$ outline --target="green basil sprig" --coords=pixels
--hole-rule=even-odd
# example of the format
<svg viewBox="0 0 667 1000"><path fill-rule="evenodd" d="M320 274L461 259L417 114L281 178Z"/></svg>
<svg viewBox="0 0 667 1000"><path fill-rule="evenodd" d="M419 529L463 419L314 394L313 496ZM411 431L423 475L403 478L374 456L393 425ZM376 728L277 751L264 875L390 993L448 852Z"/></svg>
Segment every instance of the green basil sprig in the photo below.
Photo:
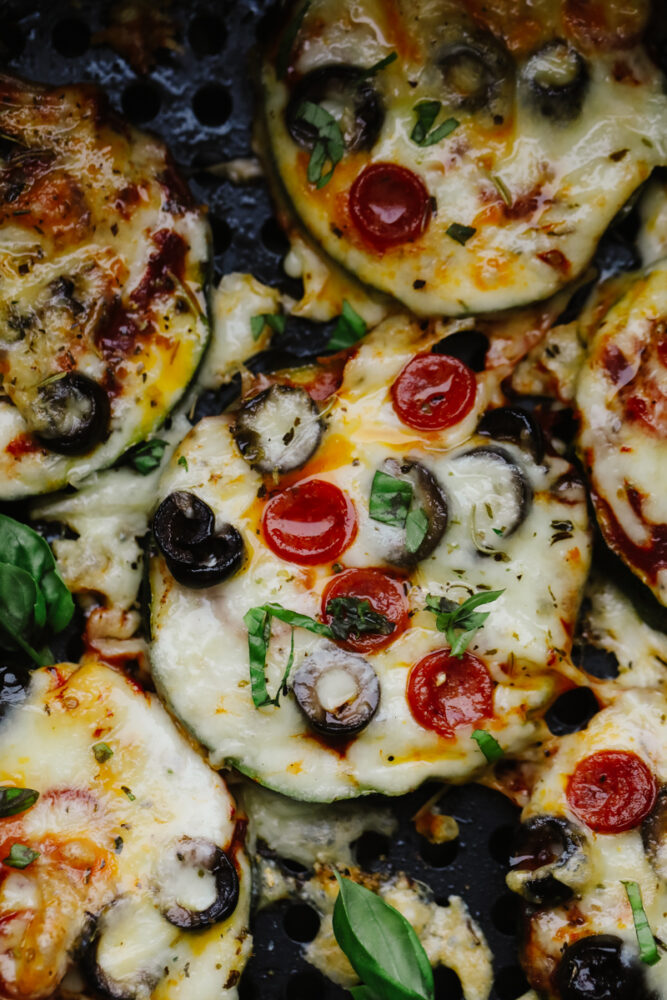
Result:
<svg viewBox="0 0 667 1000"><path fill-rule="evenodd" d="M370 67L364 70L360 70L358 77L359 80L367 79L373 76L397 60L398 56L396 51L392 51L389 55L381 59Z"/></svg>
<svg viewBox="0 0 667 1000"><path fill-rule="evenodd" d="M648 965L653 965L660 960L656 942L650 927L643 905L640 887L636 881L622 881L631 907L640 953L641 960Z"/></svg>
<svg viewBox="0 0 667 1000"><path fill-rule="evenodd" d="M33 806L39 797L39 792L33 789L10 786L2 786L0 789L0 818L6 818L24 812Z"/></svg>
<svg viewBox="0 0 667 1000"><path fill-rule="evenodd" d="M426 147L436 144L449 135L459 126L460 122L452 117L448 118L431 132L431 130L443 104L436 100L426 100L418 103L413 109L417 116L417 120L411 133L410 139L419 146Z"/></svg>
<svg viewBox="0 0 667 1000"><path fill-rule="evenodd" d="M334 638L340 641L346 641L351 635L358 636L366 634L381 635L390 635L395 629L395 624L384 615L372 609L369 601L356 597L348 596L333 598L327 601L325 612L331 619L330 627Z"/></svg>
<svg viewBox="0 0 667 1000"><path fill-rule="evenodd" d="M33 849L26 845L19 843L12 843L9 855L1 860L6 865L18 869L24 869L34 862L41 853Z"/></svg>
<svg viewBox="0 0 667 1000"><path fill-rule="evenodd" d="M458 223L455 222L450 225L446 231L446 234L452 239L464 246L470 238L477 232L476 228Z"/></svg>
<svg viewBox="0 0 667 1000"><path fill-rule="evenodd" d="M429 521L424 511L420 508L411 509L414 493L411 483L378 470L374 475L369 503L369 514L371 519L394 526L406 529L406 551L413 553L417 551L428 531Z"/></svg>
<svg viewBox="0 0 667 1000"><path fill-rule="evenodd" d="M284 314L278 313L275 314L264 313L251 317L250 322L252 335L254 342L258 340L264 330L265 326L269 326L272 331L279 335L284 333L286 325L286 318Z"/></svg>
<svg viewBox="0 0 667 1000"><path fill-rule="evenodd" d="M342 312L339 317L330 339L326 346L326 351L335 351L344 350L353 346L367 334L367 325L363 319L345 299L343 303Z"/></svg>
<svg viewBox="0 0 667 1000"><path fill-rule="evenodd" d="M500 759L504 756L504 751L493 735L483 730L476 730L471 734L471 738L476 741L480 749L489 763L492 763Z"/></svg>
<svg viewBox="0 0 667 1000"><path fill-rule="evenodd" d="M136 471L143 475L148 475L161 464L168 442L159 438L155 438L141 443L133 449L129 456L129 460Z"/></svg>
<svg viewBox="0 0 667 1000"><path fill-rule="evenodd" d="M38 642L46 629L57 634L66 627L74 613L74 604L70 593L57 571L53 555L47 542L29 527L5 515L0 515L0 647L7 650L21 649L39 666L50 663L52 658L47 649L35 650L33 643Z"/></svg>
<svg viewBox="0 0 667 1000"><path fill-rule="evenodd" d="M438 597L428 594L426 608L436 615L436 626L438 630L446 633L451 649L451 655L457 658L462 658L464 653L476 632L484 623L489 616L490 612L478 612L474 610L479 606L497 600L505 590L481 591L459 604L444 597ZM462 634L456 635L457 630Z"/></svg>
<svg viewBox="0 0 667 1000"><path fill-rule="evenodd" d="M312 102L306 101L300 107L297 117L311 125L317 130L317 138L312 149L307 170L308 181L320 189L326 185L333 175L336 166L343 156L345 148L343 136L339 125L335 118L321 106ZM329 170L324 169L329 163Z"/></svg>
<svg viewBox="0 0 667 1000"><path fill-rule="evenodd" d="M340 890L333 911L333 928L336 940L364 985L350 990L355 1000L434 1000L434 983L432 969L423 947L410 923L395 909L374 893L336 873Z"/></svg>

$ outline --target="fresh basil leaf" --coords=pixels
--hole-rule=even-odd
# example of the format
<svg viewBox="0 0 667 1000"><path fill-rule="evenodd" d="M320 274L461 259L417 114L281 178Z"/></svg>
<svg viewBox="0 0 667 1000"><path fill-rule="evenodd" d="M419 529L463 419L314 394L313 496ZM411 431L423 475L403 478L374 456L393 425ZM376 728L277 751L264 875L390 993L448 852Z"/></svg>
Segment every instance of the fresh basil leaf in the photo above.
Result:
<svg viewBox="0 0 667 1000"><path fill-rule="evenodd" d="M379 470L374 475L369 503L369 515L374 520L401 528L405 526L413 495L413 488L410 482L396 478Z"/></svg>
<svg viewBox="0 0 667 1000"><path fill-rule="evenodd" d="M266 325L268 325L272 331L279 335L284 333L286 325L286 315L279 313L274 314L264 313L251 317L250 321L252 336L255 341L259 339Z"/></svg>
<svg viewBox="0 0 667 1000"><path fill-rule="evenodd" d="M178 459L177 464L185 469L188 473L189 469L187 458L182 454Z"/></svg>
<svg viewBox="0 0 667 1000"><path fill-rule="evenodd" d="M464 246L470 238L477 232L476 228L456 223L452 223L446 231L447 235L454 240Z"/></svg>
<svg viewBox="0 0 667 1000"><path fill-rule="evenodd" d="M405 525L406 531L406 539L405 543L407 551L414 554L419 548L423 541L427 533L429 526L428 518L422 508L418 508L410 511L407 516Z"/></svg>
<svg viewBox="0 0 667 1000"><path fill-rule="evenodd" d="M353 346L367 334L367 325L363 319L345 299L343 303L342 312L339 317L330 339L326 346L326 351L337 351L346 349Z"/></svg>
<svg viewBox="0 0 667 1000"><path fill-rule="evenodd" d="M8 866L18 869L25 869L38 858L41 853L21 843L12 843L9 855L3 859L3 863Z"/></svg>
<svg viewBox="0 0 667 1000"><path fill-rule="evenodd" d="M289 67L289 62L292 50L306 14L311 4L311 0L307 0L299 9L292 20L287 26L284 32L283 37L278 50L276 64L277 75L279 79L283 79L286 75Z"/></svg>
<svg viewBox="0 0 667 1000"><path fill-rule="evenodd" d="M368 79L385 68L397 60L398 56L396 51L392 51L391 53L367 69L359 72L358 76L358 80Z"/></svg>
<svg viewBox="0 0 667 1000"><path fill-rule="evenodd" d="M70 621L74 612L74 604L71 594L57 571L55 560L48 544L42 537L26 525L4 515L0 514L0 551L3 562L17 567L25 571L33 578L36 589L40 589L46 605L46 624L56 633L62 631ZM41 599L36 595L35 599L38 607ZM3 604L0 600L0 611Z"/></svg>
<svg viewBox="0 0 667 1000"><path fill-rule="evenodd" d="M417 120L411 133L410 139L420 146L424 147L436 144L453 132L461 123L453 117L447 119L431 133L432 126L433 126L442 106L441 102L436 100L426 100L418 103L413 109L417 116Z"/></svg>
<svg viewBox="0 0 667 1000"><path fill-rule="evenodd" d="M332 634L331 630L329 626L306 615L286 609L276 603L270 602L262 606L272 616L294 627L299 627L319 635L331 638Z"/></svg>
<svg viewBox="0 0 667 1000"><path fill-rule="evenodd" d="M345 641L352 635L357 637L364 634L375 635L390 635L395 629L395 624L382 614L372 609L369 601L355 597L343 597L333 598L326 602L325 614L331 618L330 628L334 638L340 641Z"/></svg>
<svg viewBox="0 0 667 1000"><path fill-rule="evenodd" d="M434 1000L434 983L432 969L420 941L410 923L393 907L369 890L335 873L340 887L333 914L333 930L338 943L367 990L384 1000ZM369 993L357 994L369 1000Z"/></svg>
<svg viewBox="0 0 667 1000"><path fill-rule="evenodd" d="M446 633L451 649L451 655L457 658L461 658L478 629L482 626L491 612L475 612L478 606L495 601L505 591L481 591L467 599L459 605L443 597L438 598L431 595L427 595L426 609L436 614L436 626L438 630ZM456 630L462 632L457 637Z"/></svg>
<svg viewBox="0 0 667 1000"><path fill-rule="evenodd" d="M492 763L500 759L504 756L504 751L493 735L483 730L476 730L471 734L471 738L477 742L481 750L488 762Z"/></svg>
<svg viewBox="0 0 667 1000"><path fill-rule="evenodd" d="M31 646L23 636L31 634L35 629L34 614L37 590L35 582L30 574L14 565L0 562L0 647L12 650L18 646L38 666L46 665L51 661Z"/></svg>
<svg viewBox="0 0 667 1000"><path fill-rule="evenodd" d="M349 994L350 993L354 1000L382 1000L366 986L353 986L348 989Z"/></svg>
<svg viewBox="0 0 667 1000"><path fill-rule="evenodd" d="M165 450L169 443L161 439L156 438L143 442L131 451L130 457L130 461L135 470L143 475L147 475L160 465L164 455Z"/></svg>
<svg viewBox="0 0 667 1000"><path fill-rule="evenodd" d="M640 887L637 882L623 880L622 883L625 888L627 896L631 906L634 924L639 947L641 960L648 965L655 965L661 958L643 906Z"/></svg>
<svg viewBox="0 0 667 1000"><path fill-rule="evenodd" d="M307 175L309 182L315 184L319 189L326 185L331 178L336 166L343 156L345 149L343 136L337 121L333 116L321 106L312 102L305 101L298 110L297 117L305 121L317 130L317 138L312 150L307 170ZM325 172L326 163L330 164L329 170Z"/></svg>
<svg viewBox="0 0 667 1000"><path fill-rule="evenodd" d="M35 790L27 788L21 788L10 786L2 786L0 789L0 818L6 818L24 812L33 806L39 797L39 792Z"/></svg>
<svg viewBox="0 0 667 1000"><path fill-rule="evenodd" d="M98 763L103 763L110 759L113 755L113 751L109 745L104 742L98 742L92 746L93 755Z"/></svg>

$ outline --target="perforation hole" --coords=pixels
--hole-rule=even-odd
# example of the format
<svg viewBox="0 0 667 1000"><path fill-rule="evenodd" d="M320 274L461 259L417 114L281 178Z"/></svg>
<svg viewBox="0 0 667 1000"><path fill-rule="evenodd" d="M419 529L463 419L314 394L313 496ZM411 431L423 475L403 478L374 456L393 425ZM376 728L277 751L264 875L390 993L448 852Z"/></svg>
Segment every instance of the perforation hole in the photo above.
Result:
<svg viewBox="0 0 667 1000"><path fill-rule="evenodd" d="M136 124L142 124L152 120L159 112L161 104L161 95L155 86L146 82L140 81L131 84L124 90L121 101L124 114L132 122Z"/></svg>
<svg viewBox="0 0 667 1000"><path fill-rule="evenodd" d="M321 1000L330 994L328 982L322 975L315 972L308 971L294 975L289 980L285 992L285 1000L314 1000L314 998Z"/></svg>
<svg viewBox="0 0 667 1000"><path fill-rule="evenodd" d="M289 907L284 919L284 929L288 936L294 941L301 943L311 942L316 937L320 924L320 919L316 911L306 904L300 904Z"/></svg>
<svg viewBox="0 0 667 1000"><path fill-rule="evenodd" d="M435 1000L460 1000L463 996L463 992L460 980L455 971L445 966L438 966L434 971L434 992Z"/></svg>
<svg viewBox="0 0 667 1000"><path fill-rule="evenodd" d="M0 20L0 52L5 59L10 60L18 57L23 51L25 46L25 37L19 26L10 21Z"/></svg>
<svg viewBox="0 0 667 1000"><path fill-rule="evenodd" d="M519 899L515 894L507 893L498 898L491 909L491 918L494 925L500 933L510 936L514 936L518 931L521 912L521 904Z"/></svg>
<svg viewBox="0 0 667 1000"><path fill-rule="evenodd" d="M219 254L225 252L231 244L233 234L231 229L225 220L215 215L211 215L209 219L213 236L214 248L214 253Z"/></svg>
<svg viewBox="0 0 667 1000"><path fill-rule="evenodd" d="M441 844L433 844L424 838L420 838L419 847L419 854L425 864L436 869L446 867L451 864L456 858L459 851L460 844L458 839Z"/></svg>
<svg viewBox="0 0 667 1000"><path fill-rule="evenodd" d="M268 251L276 255L283 256L289 251L289 243L284 233L276 219L270 216L263 224L260 233L263 244Z"/></svg>
<svg viewBox="0 0 667 1000"><path fill-rule="evenodd" d="M372 831L367 831L352 845L357 863L363 869L370 869L385 861L390 848L390 842L389 838L382 834Z"/></svg>
<svg viewBox="0 0 667 1000"><path fill-rule="evenodd" d="M515 827L510 824L506 824L499 827L494 830L489 839L488 844L489 853L494 860L503 867L508 867L510 854L515 834Z"/></svg>
<svg viewBox="0 0 667 1000"><path fill-rule="evenodd" d="M544 716L551 732L555 735L561 735L578 731L584 729L590 720L599 710L599 705L591 689L580 687L569 691L560 696Z"/></svg>
<svg viewBox="0 0 667 1000"><path fill-rule="evenodd" d="M74 58L82 56L87 50L90 44L90 29L85 22L77 18L69 18L58 22L54 27L52 34L52 43L57 52L67 58Z"/></svg>
<svg viewBox="0 0 667 1000"><path fill-rule="evenodd" d="M192 105L195 115L200 123L209 127L221 126L228 118L232 109L232 100L227 90L220 84L211 83L203 86L194 95Z"/></svg>
<svg viewBox="0 0 667 1000"><path fill-rule="evenodd" d="M496 993L499 1000L516 1000L524 994L529 989L529 985L520 966L510 966L502 969L497 973L494 983Z"/></svg>
<svg viewBox="0 0 667 1000"><path fill-rule="evenodd" d="M211 12L202 12L193 18L189 25L188 38L191 47L196 55L202 57L216 54L223 48L226 38L226 32L224 24L220 17Z"/></svg>

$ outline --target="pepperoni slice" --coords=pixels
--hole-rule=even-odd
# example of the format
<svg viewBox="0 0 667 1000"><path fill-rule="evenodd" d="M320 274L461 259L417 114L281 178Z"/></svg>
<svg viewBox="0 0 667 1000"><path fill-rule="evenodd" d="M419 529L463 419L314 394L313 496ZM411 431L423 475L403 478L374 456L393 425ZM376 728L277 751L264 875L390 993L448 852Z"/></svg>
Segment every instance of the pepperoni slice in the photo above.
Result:
<svg viewBox="0 0 667 1000"><path fill-rule="evenodd" d="M431 202L429 193L421 179L407 168L391 163L380 162L372 164L363 170L353 183L349 197L350 214L354 224L365 241L378 250L384 250L417 239L427 227L431 212Z"/></svg>
<svg viewBox="0 0 667 1000"><path fill-rule="evenodd" d="M581 760L569 780L566 793L569 804L577 816L591 829L600 833L617 833L629 830L639 825L653 807L657 793L656 780L651 771L641 758L631 751L600 751Z"/></svg>
<svg viewBox="0 0 667 1000"><path fill-rule="evenodd" d="M396 413L405 424L419 430L442 430L454 425L464 418L474 405L477 388L474 372L455 356L425 353L414 356L401 371L391 387L392 404Z"/></svg>
<svg viewBox="0 0 667 1000"><path fill-rule="evenodd" d="M413 667L408 678L407 698L411 712L418 723L425 728L433 730L442 736L451 738L458 727L473 725L493 715L493 697L494 683L482 661L472 654L466 652L461 659L451 657L449 649L440 649L426 656Z"/></svg>
<svg viewBox="0 0 667 1000"><path fill-rule="evenodd" d="M266 542L273 552L285 560L304 565L313 565L335 560L346 550L356 536L357 520L353 504L343 491L333 484L322 480L312 479L290 487L273 496L266 505L263 517L263 529Z"/></svg>
<svg viewBox="0 0 667 1000"><path fill-rule="evenodd" d="M348 639L339 643L345 648L357 652L378 651L393 642L405 629L408 623L408 604L401 581L378 569L373 568L361 569L352 568L338 574L325 588L322 598L322 618L326 624L330 624L333 618L327 611L328 602L334 599L349 597L368 602L372 610L381 614L394 625L393 631L387 635L379 633L362 633L358 635L351 633Z"/></svg>

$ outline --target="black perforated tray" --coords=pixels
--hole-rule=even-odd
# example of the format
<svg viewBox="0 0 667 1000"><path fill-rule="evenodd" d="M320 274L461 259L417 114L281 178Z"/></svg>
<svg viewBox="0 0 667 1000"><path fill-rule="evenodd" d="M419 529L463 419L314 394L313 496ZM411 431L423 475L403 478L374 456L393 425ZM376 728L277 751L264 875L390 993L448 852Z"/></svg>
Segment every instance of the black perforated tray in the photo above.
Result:
<svg viewBox="0 0 667 1000"><path fill-rule="evenodd" d="M216 279L228 271L250 271L260 279L294 292L294 283L285 277L280 263L287 244L273 216L267 192L261 182L240 188L200 172L203 164L250 155L252 100L249 65L257 35L267 23L268 0L172 4L181 51L160 53L156 66L147 77L138 77L123 59L106 47L91 47L91 37L104 26L107 5L91 0L0 0L0 61L6 70L48 83L95 81L106 89L113 105L134 123L155 130L167 140L178 163L188 173L196 196L209 206L214 237ZM358 847L359 862L372 870L404 871L430 885L438 902L460 893L484 930L493 953L496 976L492 1000L516 1000L528 987L518 964L516 947L517 901L503 885L509 839L518 812L501 796L483 788L472 786L449 791L443 807L458 819L461 835L457 843L433 846L417 835L410 818L434 791L428 787L391 802L401 826L391 842L367 834ZM260 912L254 921L255 953L240 984L242 1000L340 1000L349 995L329 982L302 959L300 942L313 938L318 919L303 906L280 904ZM436 970L436 1000L457 1000L462 995L456 975L445 969ZM156 5L168 10L168 0L155 0Z"/></svg>

